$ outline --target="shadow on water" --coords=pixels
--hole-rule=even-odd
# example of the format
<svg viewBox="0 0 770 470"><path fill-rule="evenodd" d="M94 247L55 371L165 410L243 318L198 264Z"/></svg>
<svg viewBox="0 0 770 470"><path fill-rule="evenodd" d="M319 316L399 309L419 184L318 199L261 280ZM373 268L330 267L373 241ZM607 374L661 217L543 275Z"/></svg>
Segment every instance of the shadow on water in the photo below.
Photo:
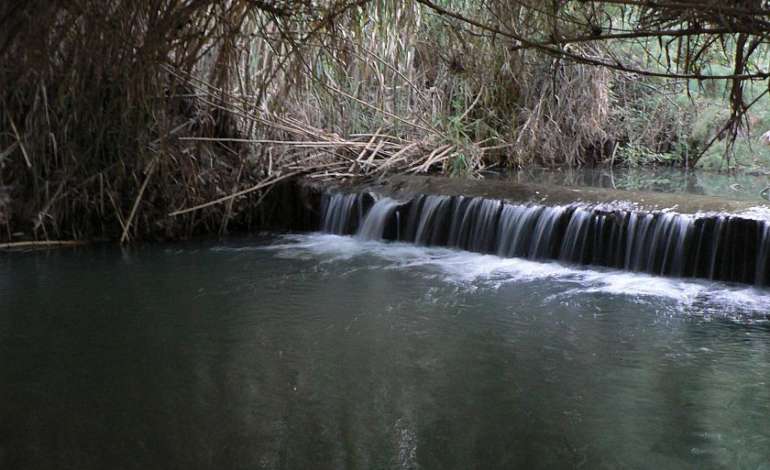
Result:
<svg viewBox="0 0 770 470"><path fill-rule="evenodd" d="M759 468L769 460L770 386L770 333L766 325L688 314L673 296L633 297L582 285L567 274L535 274L538 264L513 260L505 274L482 272L498 260L480 255L313 235L218 246L195 244L122 252L113 248L8 256L0 263L0 468L455 468L684 468Z"/></svg>

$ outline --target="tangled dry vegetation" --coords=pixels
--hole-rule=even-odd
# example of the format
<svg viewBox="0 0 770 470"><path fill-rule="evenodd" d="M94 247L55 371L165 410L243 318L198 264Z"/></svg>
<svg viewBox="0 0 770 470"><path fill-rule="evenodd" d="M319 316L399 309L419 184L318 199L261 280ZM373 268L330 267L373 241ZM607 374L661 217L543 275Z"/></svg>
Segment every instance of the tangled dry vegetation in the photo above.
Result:
<svg viewBox="0 0 770 470"><path fill-rule="evenodd" d="M179 238L199 233L225 233L229 227L263 226L271 220L263 207L278 183L300 176L312 179L377 178L391 173L428 172L474 176L489 168L537 163L574 166L608 159L628 133L617 113L617 84L637 80L640 74L625 67L595 67L614 59L608 49L578 39L594 4L615 3L637 7L634 2L579 2L579 8L550 10L538 2L515 2L348 0L298 1L223 0L182 0L171 2L105 0L32 1L0 8L0 240ZM682 14L657 9L657 28L668 26L662 15Z"/></svg>

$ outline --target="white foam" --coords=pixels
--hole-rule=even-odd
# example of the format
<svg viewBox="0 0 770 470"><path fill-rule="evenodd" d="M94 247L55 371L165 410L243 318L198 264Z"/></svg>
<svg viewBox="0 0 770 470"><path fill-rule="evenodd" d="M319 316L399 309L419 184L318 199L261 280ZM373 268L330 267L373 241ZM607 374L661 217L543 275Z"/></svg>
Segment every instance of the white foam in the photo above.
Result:
<svg viewBox="0 0 770 470"><path fill-rule="evenodd" d="M717 282L659 277L649 275L598 268L584 268L551 262L537 262L524 259L500 257L444 248L425 247L402 243L365 241L352 237L316 233L284 236L280 243L259 248L277 252L277 256L287 258L316 259L324 263L345 261L360 257L372 257L377 269L392 269L415 268L424 269L436 274L446 282L474 288L497 288L508 283L532 282L547 279L565 283L565 289L553 298L583 294L595 294L630 297L641 300L659 298L683 307L697 305L709 313L723 312L727 315L739 313L763 314L770 313L770 291L747 286L737 286Z"/></svg>
<svg viewBox="0 0 770 470"><path fill-rule="evenodd" d="M671 299L684 304L691 304L707 287L699 283L660 277L656 277L644 274L612 271L606 272L585 270L580 272L580 277L583 282L580 291L586 293L601 293L637 297L661 297Z"/></svg>
<svg viewBox="0 0 770 470"><path fill-rule="evenodd" d="M573 270L555 263L542 263L521 259L500 257L444 248L426 247L403 243L391 243L376 241L364 241L356 238L324 234L286 235L283 240L290 242L267 246L263 248L278 251L278 257L306 257L307 253L321 258L321 261L341 261L363 256L374 256L389 263L386 268L404 268L425 267L436 270L445 276L445 280L462 284L495 280L523 281L569 275Z"/></svg>
<svg viewBox="0 0 770 470"><path fill-rule="evenodd" d="M761 221L770 221L770 208L766 205L761 205L752 207L738 213L741 217Z"/></svg>

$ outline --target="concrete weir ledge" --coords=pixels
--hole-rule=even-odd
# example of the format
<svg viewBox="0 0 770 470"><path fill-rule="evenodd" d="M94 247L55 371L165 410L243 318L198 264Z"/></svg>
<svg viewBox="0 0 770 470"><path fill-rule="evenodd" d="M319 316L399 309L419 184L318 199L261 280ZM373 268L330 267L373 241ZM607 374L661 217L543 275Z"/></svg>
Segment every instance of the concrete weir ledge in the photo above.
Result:
<svg viewBox="0 0 770 470"><path fill-rule="evenodd" d="M435 195L477 197L501 200L512 203L550 206L582 203L591 205L598 204L606 204L625 209L647 212L670 211L682 214L729 214L753 219L762 218L763 212L767 211L767 220L770 220L770 209L758 202L739 200L695 194L645 192L585 187L574 187L515 182L501 178L483 179L479 180L433 176L394 176L383 181L372 183L354 183L339 185L337 189L343 192L360 192L365 191L386 196L407 199L417 195Z"/></svg>
<svg viewBox="0 0 770 470"><path fill-rule="evenodd" d="M432 246L443 246L477 252L540 260L557 260L564 263L601 266L665 276L700 278L767 286L770 282L770 210L755 203L701 195L651 193L514 183L503 179L474 180L418 176L396 176L379 182L341 184L323 191L320 208L320 228L325 232L374 240L390 240Z"/></svg>

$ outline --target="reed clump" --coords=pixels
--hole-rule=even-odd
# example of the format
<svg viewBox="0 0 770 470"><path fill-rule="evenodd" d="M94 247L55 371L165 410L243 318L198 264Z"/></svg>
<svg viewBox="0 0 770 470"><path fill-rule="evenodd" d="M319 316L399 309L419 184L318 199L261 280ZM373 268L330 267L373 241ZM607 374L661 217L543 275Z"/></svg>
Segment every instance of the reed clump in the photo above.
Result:
<svg viewBox="0 0 770 470"><path fill-rule="evenodd" d="M235 145L179 145L174 139L183 135L226 137L239 134L238 125L230 115L206 103L178 73L193 73L227 89L234 55L232 40L253 10L253 2L188 0L179 2L77 0L69 2L5 2L0 8L0 151L3 155L0 185L4 189L0 213L4 239L60 239L103 238L128 240L149 237L175 237L196 232L215 230L221 223L223 209L199 212L195 220L160 217L168 208L230 192L245 175L244 150Z"/></svg>

